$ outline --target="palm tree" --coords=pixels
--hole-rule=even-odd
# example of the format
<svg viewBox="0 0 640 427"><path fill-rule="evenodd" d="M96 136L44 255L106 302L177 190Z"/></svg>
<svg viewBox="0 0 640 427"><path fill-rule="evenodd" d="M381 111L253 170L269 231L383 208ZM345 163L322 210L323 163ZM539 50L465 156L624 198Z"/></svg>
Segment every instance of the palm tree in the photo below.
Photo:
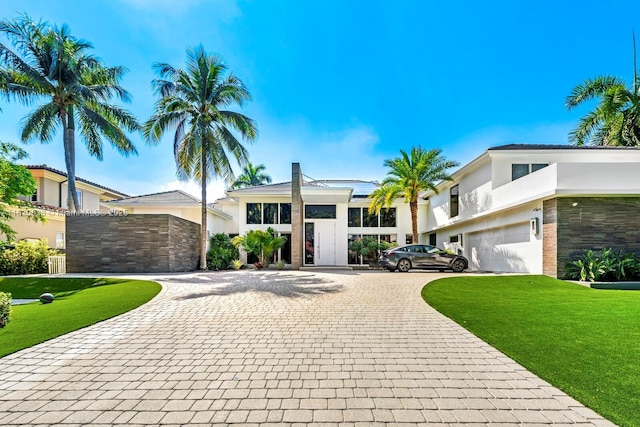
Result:
<svg viewBox="0 0 640 427"><path fill-rule="evenodd" d="M118 84L126 69L122 67L107 67L97 58L87 53L93 46L89 43L71 36L68 26L56 27L41 21L35 23L25 14L16 19L0 21L0 31L11 41L11 47L0 42L0 91L9 99L15 99L27 106L41 101L45 101L22 120L21 140L26 143L38 139L44 144L52 141L57 129L61 128L63 132L63 143L68 180L68 190L67 207L71 211L80 209L76 188L75 165L75 132L77 126L90 155L103 160L103 138L109 141L113 147L123 155L137 154L135 147L124 131L136 131L140 127L134 116L120 107L109 103L114 96L123 101L129 101L129 94Z"/></svg>
<svg viewBox="0 0 640 427"><path fill-rule="evenodd" d="M403 197L405 203L409 203L411 216L413 244L418 242L418 229L417 225L418 199L421 192L428 190L438 193L437 184L445 180L453 180L447 172L448 169L458 166L457 162L446 160L439 149L426 150L419 147L412 147L410 153L400 150L402 156L384 161L384 166L390 169L387 173L387 177L382 181L381 186L370 195L372 199L370 207L377 215L383 207L389 208L397 198Z"/></svg>
<svg viewBox="0 0 640 427"><path fill-rule="evenodd" d="M634 70L633 83L630 88L623 80L614 76L600 76L590 79L575 87L565 101L566 108L570 110L587 101L599 99L595 109L582 118L575 129L569 133L569 140L577 145L640 146L640 82L636 73L636 59L635 36L633 34L634 58Z"/></svg>
<svg viewBox="0 0 640 427"><path fill-rule="evenodd" d="M270 176L263 172L267 170L263 164L255 165L249 162L243 168L242 172L231 185L231 189L236 189L249 187L267 184L273 182Z"/></svg>
<svg viewBox="0 0 640 427"><path fill-rule="evenodd" d="M229 155L233 156L238 163L242 165L248 161L248 154L245 148L231 131L236 130L247 141L253 141L257 135L256 125L253 120L240 113L224 109L232 105L243 106L246 101L251 100L251 96L243 82L232 74L225 75L227 68L218 57L209 55L202 45L187 50L187 69L177 69L166 63L153 64L160 77L151 83L158 98L153 116L143 125L143 134L148 141L157 142L171 128L176 128L173 138L178 177L182 180L193 178L200 183L202 192L201 249L200 268L206 270L207 216L206 193L206 182L213 176L219 176L229 183L234 178Z"/></svg>

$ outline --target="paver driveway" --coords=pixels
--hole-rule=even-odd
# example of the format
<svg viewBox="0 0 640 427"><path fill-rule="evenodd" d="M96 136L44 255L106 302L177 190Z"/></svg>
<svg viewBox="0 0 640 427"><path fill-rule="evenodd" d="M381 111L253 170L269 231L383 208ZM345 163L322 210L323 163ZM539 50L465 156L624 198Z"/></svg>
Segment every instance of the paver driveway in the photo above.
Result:
<svg viewBox="0 0 640 427"><path fill-rule="evenodd" d="M427 306L419 296L423 284L444 274L427 273L273 271L184 274L158 278L165 288L152 302L130 313L9 356L0 362L0 425L59 424L176 424L231 424L412 425L430 423L455 424L560 424L612 425Z"/></svg>

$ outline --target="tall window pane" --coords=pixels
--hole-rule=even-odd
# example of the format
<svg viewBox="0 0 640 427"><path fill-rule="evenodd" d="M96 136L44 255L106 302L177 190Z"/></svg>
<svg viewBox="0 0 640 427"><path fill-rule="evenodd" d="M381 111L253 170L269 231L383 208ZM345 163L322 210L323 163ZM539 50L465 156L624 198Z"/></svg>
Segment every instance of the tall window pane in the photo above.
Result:
<svg viewBox="0 0 640 427"><path fill-rule="evenodd" d="M371 211L367 208L363 208L363 226L366 227L378 227L378 215L375 214L375 211L371 210Z"/></svg>
<svg viewBox="0 0 640 427"><path fill-rule="evenodd" d="M278 224L278 203L264 203L263 206L264 211L263 220L263 224Z"/></svg>
<svg viewBox="0 0 640 427"><path fill-rule="evenodd" d="M360 227L362 226L361 217L361 208L349 208L348 211L348 227Z"/></svg>
<svg viewBox="0 0 640 427"><path fill-rule="evenodd" d="M388 209L382 209L380 213L380 227L396 227L396 208L390 208Z"/></svg>
<svg viewBox="0 0 640 427"><path fill-rule="evenodd" d="M289 203L281 203L280 206L280 224L291 224L291 204Z"/></svg>
<svg viewBox="0 0 640 427"><path fill-rule="evenodd" d="M262 203L247 203L246 207L247 211L247 224L262 224Z"/></svg>
<svg viewBox="0 0 640 427"><path fill-rule="evenodd" d="M454 217L458 215L459 213L459 185L456 185L450 188L450 217Z"/></svg>

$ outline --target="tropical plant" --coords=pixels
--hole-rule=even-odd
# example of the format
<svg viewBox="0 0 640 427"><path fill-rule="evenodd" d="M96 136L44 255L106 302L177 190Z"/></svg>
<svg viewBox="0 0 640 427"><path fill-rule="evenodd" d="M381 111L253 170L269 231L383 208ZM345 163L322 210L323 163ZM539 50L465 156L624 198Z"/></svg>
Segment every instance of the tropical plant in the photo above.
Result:
<svg viewBox="0 0 640 427"><path fill-rule="evenodd" d="M249 187L267 184L272 182L271 176L265 173L266 168L263 164L255 165L249 162L243 168L241 175L239 175L231 185L231 189L236 189Z"/></svg>
<svg viewBox="0 0 640 427"><path fill-rule="evenodd" d="M234 237L232 241L236 247L240 247L248 253L252 253L258 257L260 266L268 267L270 258L277 250L283 247L287 240L287 238L283 236L276 236L276 232L273 228L269 227L266 231L258 229L249 231L244 235Z"/></svg>
<svg viewBox="0 0 640 427"><path fill-rule="evenodd" d="M139 126L135 117L122 108L109 102L115 97L126 102L130 100L129 93L118 83L126 71L124 67L107 67L97 58L87 52L93 47L89 42L73 37L65 24L60 28L41 21L35 22L24 14L17 19L0 21L0 31L11 42L11 46L0 42L0 90L9 100L14 99L28 106L43 100L45 101L23 119L21 135L22 142L29 143L36 139L44 143L51 143L58 128L63 131L63 144L68 183L67 208L72 211L80 209L76 187L75 164L75 133L78 128L89 154L99 160L103 158L103 138L123 155L138 154L135 147L125 132L138 130Z"/></svg>
<svg viewBox="0 0 640 427"><path fill-rule="evenodd" d="M28 157L26 152L13 144L0 142L0 235L4 234L9 241L15 238L16 233L10 225L10 221L15 217L8 207L25 208L31 207L31 203L18 199L18 196L29 196L36 191L37 183L29 171L23 166L15 164L16 161L22 160ZM44 215L40 211L32 209L21 209L19 213L34 221L45 221Z"/></svg>
<svg viewBox="0 0 640 427"><path fill-rule="evenodd" d="M215 233L209 240L209 248L207 252L207 268L213 270L224 270L230 268L233 260L238 258L239 254L237 248L232 244L231 239L226 233Z"/></svg>
<svg viewBox="0 0 640 427"><path fill-rule="evenodd" d="M232 264L233 269L238 270L242 269L244 267L244 263L240 260L239 259L236 259L232 260Z"/></svg>
<svg viewBox="0 0 640 427"><path fill-rule="evenodd" d="M187 69L176 68L166 63L158 63L153 66L161 77L152 82L155 93L159 98L155 105L154 115L143 125L143 133L146 139L153 142L159 142L162 136L171 128L176 128L173 137L177 176L182 180L195 179L201 186L201 269L206 269L206 261L204 255L206 251L207 222L206 183L213 177L220 177L229 183L234 177L229 156L233 156L239 164L245 164L248 160L248 153L232 131L237 131L245 141L251 141L258 135L254 121L246 116L224 108L234 105L243 106L245 102L251 100L251 96L243 82L232 74L226 75L227 68L217 56L210 56L201 45L187 51Z"/></svg>
<svg viewBox="0 0 640 427"><path fill-rule="evenodd" d="M599 281L610 281L633 280L640 279L640 259L633 253L626 254L622 251L617 252L610 248L604 248L600 251L585 250L579 259L569 262L566 267L566 274L568 278L573 279L592 282Z"/></svg>
<svg viewBox="0 0 640 427"><path fill-rule="evenodd" d="M276 262L275 265L278 270L283 270L285 266L285 262L281 260L280 260Z"/></svg>
<svg viewBox="0 0 640 427"><path fill-rule="evenodd" d="M442 155L440 149L427 150L419 147L412 147L410 153L400 150L402 156L384 161L384 166L390 169L381 184L370 196L372 200L369 207L378 214L384 207L389 208L398 198L403 197L405 203L409 203L411 216L413 243L418 243L418 228L417 224L418 204L418 198L423 191L430 190L438 194L437 184L445 180L453 180L447 171L451 168L456 167L459 163L448 160Z"/></svg>
<svg viewBox="0 0 640 427"><path fill-rule="evenodd" d="M587 80L575 87L565 101L566 109L571 110L583 103L594 99L598 100L595 108L580 120L576 128L569 135L569 140L577 145L622 146L640 146L640 81L637 74L635 33L633 39L634 62L632 86L628 86L623 79L613 76L600 76Z"/></svg>

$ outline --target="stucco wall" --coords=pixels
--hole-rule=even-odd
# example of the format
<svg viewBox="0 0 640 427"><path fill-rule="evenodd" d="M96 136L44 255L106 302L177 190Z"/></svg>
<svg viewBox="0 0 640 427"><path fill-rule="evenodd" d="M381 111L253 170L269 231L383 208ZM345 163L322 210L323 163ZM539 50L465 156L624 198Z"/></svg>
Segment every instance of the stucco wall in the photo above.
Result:
<svg viewBox="0 0 640 427"><path fill-rule="evenodd" d="M195 270L199 264L199 247L200 225L165 213L157 215L129 215L125 217L103 216L67 216L66 226L67 244L67 272L116 272L121 273L174 272Z"/></svg>

